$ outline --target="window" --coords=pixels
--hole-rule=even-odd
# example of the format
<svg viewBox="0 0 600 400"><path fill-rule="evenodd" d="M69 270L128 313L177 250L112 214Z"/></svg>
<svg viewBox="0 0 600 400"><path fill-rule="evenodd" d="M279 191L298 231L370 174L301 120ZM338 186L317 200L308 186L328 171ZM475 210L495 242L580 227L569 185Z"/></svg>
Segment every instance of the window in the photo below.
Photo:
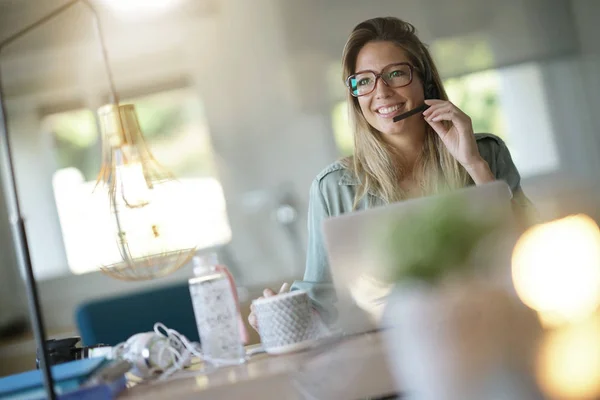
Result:
<svg viewBox="0 0 600 400"><path fill-rule="evenodd" d="M187 248L191 239L201 248L221 245L230 241L231 235L222 188L218 180L208 129L200 102L195 94L189 90L176 90L122 101L135 104L143 133L156 159L179 178L178 193L168 193L174 198L179 199L177 213L186 217L171 238ZM101 145L93 112L88 110L75 110L46 116L42 122L46 131L52 132L56 159L58 167L53 177L53 187L69 268L76 274L97 270L98 266L110 264L118 260L119 254L109 250L114 248L113 237L110 233L112 221L105 213L106 202L99 191L93 191L101 160Z"/></svg>
<svg viewBox="0 0 600 400"><path fill-rule="evenodd" d="M506 140L504 117L503 110L500 103L500 80L497 70L490 70L471 74L456 78L452 78L444 81L444 86L450 100L471 118L474 132L477 133L492 133Z"/></svg>
<svg viewBox="0 0 600 400"><path fill-rule="evenodd" d="M347 101L342 101L335 105L332 112L332 120L334 137L339 153L344 156L352 155L353 151L353 135L349 120L349 113Z"/></svg>

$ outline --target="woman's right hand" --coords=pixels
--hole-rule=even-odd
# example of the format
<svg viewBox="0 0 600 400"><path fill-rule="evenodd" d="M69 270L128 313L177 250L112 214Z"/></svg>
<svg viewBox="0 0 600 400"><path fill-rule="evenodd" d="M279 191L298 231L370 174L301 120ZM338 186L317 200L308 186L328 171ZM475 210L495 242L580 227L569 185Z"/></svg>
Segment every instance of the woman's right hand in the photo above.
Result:
<svg viewBox="0 0 600 400"><path fill-rule="evenodd" d="M263 295L256 300L273 296L277 294L281 294L287 292L289 288L289 283L284 283L278 293L275 292L269 288L265 288L263 291ZM248 317L248 321L251 326L258 332L258 324L257 317L255 313L255 308L253 303L250 307L251 311Z"/></svg>
<svg viewBox="0 0 600 400"><path fill-rule="evenodd" d="M251 311L248 317L248 321L251 326L258 332L258 324L257 317L255 313L255 308L253 303L250 307ZM263 296L259 297L258 299L274 296L275 292L269 288L265 288L263 291Z"/></svg>

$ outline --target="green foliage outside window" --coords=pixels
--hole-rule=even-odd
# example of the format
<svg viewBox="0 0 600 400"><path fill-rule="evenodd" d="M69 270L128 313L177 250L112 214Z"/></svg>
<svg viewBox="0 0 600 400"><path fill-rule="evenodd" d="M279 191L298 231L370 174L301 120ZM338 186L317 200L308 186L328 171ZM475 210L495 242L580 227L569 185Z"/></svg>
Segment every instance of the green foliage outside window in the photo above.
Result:
<svg viewBox="0 0 600 400"><path fill-rule="evenodd" d="M142 131L157 160L179 177L191 176L195 177L215 175L211 145L199 100L194 96L184 91L174 91L124 101L122 102L135 104ZM93 110L81 109L46 116L43 123L45 130L53 134L57 164L57 169L72 167L77 168L83 175L87 181L94 180L99 172L101 160L101 145Z"/></svg>

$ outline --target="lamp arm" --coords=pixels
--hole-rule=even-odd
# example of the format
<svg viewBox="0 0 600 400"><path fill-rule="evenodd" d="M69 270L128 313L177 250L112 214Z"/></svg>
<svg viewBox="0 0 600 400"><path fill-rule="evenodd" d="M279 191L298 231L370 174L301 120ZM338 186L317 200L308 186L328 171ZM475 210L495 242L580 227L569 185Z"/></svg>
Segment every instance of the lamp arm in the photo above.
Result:
<svg viewBox="0 0 600 400"><path fill-rule="evenodd" d="M25 281L29 308L36 345L39 350L39 365L42 375L47 398L51 400L56 400L53 380L50 369L48 351L42 311L39 299L39 295L33 271L24 218L21 211L15 178L14 162L13 161L3 89L0 75L0 161L7 164L6 168L2 168L5 172L5 178L8 182L6 186L10 191L14 212L10 219L16 236L17 255L21 258L25 272ZM87 6L93 15L101 49L103 60L111 95L111 102L118 105L119 100L108 60L108 56L105 44L100 21L97 11L88 0L72 0L0 42L0 55L7 46L66 11L76 4L80 2Z"/></svg>

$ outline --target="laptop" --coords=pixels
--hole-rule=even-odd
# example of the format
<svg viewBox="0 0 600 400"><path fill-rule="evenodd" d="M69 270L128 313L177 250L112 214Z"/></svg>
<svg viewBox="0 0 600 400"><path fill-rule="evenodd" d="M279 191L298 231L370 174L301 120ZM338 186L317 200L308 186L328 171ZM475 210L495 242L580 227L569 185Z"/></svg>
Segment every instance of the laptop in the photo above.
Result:
<svg viewBox="0 0 600 400"><path fill-rule="evenodd" d="M468 216L483 220L496 215L506 222L506 229L512 229L514 220L511 205L511 192L509 187L504 181L495 181L484 185L467 187L448 194L412 199L362 211L353 212L326 219L323 223L324 240L337 297L336 308L338 315L336 324L338 329L347 334L367 332L378 328L387 297L391 289L391 285L380 282L373 278L373 268L383 262L381 252L377 250L381 244L383 228L392 220L401 223L403 215L428 210L433 203L444 197L457 199L464 206ZM490 255L489 262L501 264L505 267L510 261L508 247L503 248L501 257Z"/></svg>

